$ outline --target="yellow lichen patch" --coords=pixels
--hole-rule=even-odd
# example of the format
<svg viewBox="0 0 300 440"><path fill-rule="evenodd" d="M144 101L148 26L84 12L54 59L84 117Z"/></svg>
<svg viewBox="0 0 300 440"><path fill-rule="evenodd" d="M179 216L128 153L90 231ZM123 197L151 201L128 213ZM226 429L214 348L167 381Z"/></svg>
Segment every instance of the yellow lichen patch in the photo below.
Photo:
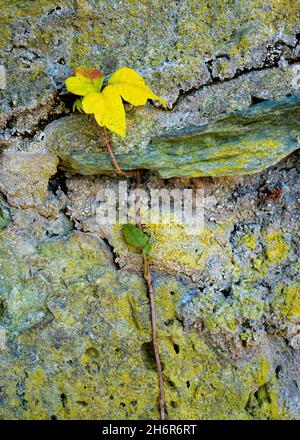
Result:
<svg viewBox="0 0 300 440"><path fill-rule="evenodd" d="M47 415L47 409L43 405L43 401L41 398L41 391L43 387L44 383L44 374L41 368L37 368L29 377L26 384L26 390L24 398L28 403L28 407L31 414L30 419L44 419L48 418Z"/></svg>
<svg viewBox="0 0 300 440"><path fill-rule="evenodd" d="M111 331L117 338L126 330L134 331L146 329L147 333L147 320L145 316L148 312L148 305L145 284L141 277L139 277L135 274L130 274L130 280L131 290L128 291L124 286L115 280L115 274L113 274L109 271L96 281L99 288L99 296L102 298L101 303L101 310L99 310L99 316L106 320L106 322L111 324ZM140 296L134 295L132 290L139 292ZM145 299L143 302L141 298Z"/></svg>
<svg viewBox="0 0 300 440"><path fill-rule="evenodd" d="M266 383L268 380L270 372L270 364L267 358L263 356L262 356L258 358L257 363L257 368L256 383L258 387L259 387Z"/></svg>
<svg viewBox="0 0 300 440"><path fill-rule="evenodd" d="M255 237L254 235L247 235L241 239L239 244L246 247L247 248L254 250L256 246L256 242Z"/></svg>
<svg viewBox="0 0 300 440"><path fill-rule="evenodd" d="M273 310L278 313L283 317L289 320L300 319L300 284L296 284L292 284L288 286L285 285L281 285L278 287L274 302L272 304Z"/></svg>
<svg viewBox="0 0 300 440"><path fill-rule="evenodd" d="M189 234L187 229L183 225L173 224L166 225L162 224L155 225L149 224L145 226L145 230L150 236L153 242L151 257L154 262L159 265L168 269L171 267L181 269L187 273L191 273L196 270L202 272L205 268L209 258L217 257L221 256L225 264L230 264L230 258L231 250L223 242L223 238L228 229L228 225L221 225L213 229L206 227L193 230L193 235Z"/></svg>
<svg viewBox="0 0 300 440"><path fill-rule="evenodd" d="M145 418L154 419L158 417L158 410L156 397L158 393L157 376L151 355L151 337L148 331L123 327L123 332L115 331L121 316L110 315L105 301L101 301L98 309L92 309L86 317L89 332L81 334L80 341L69 339L60 326L49 329L38 330L21 335L19 341L22 346L35 345L39 353L39 363L46 362L47 368L39 366L24 380L26 407L22 412L22 419L47 419L51 418L66 419L129 419ZM268 382L271 371L268 360L262 355L240 365L225 361L196 332L184 330L181 323L175 319L172 325L165 326L162 322L162 308L168 308L166 316L170 317L175 311L176 298L179 286L171 281L166 284L166 292L158 288L159 341L164 371L167 405L169 417L173 419L248 419L253 417L246 407L249 397ZM265 405L259 405L254 414L255 418L264 418L267 410ZM167 297L159 305L160 295L166 296L172 288L173 294L168 302ZM269 408L269 419L278 414ZM147 309L145 325L149 328L149 314ZM137 305L143 297L136 291ZM277 401L275 388L272 402ZM93 326L88 324L93 315ZM103 295L110 296L104 290Z"/></svg>
<svg viewBox="0 0 300 440"><path fill-rule="evenodd" d="M155 289L156 302L157 314L159 318L158 323L160 321L165 332L166 330L164 323L175 318L179 318L177 311L177 307L182 296L183 292L182 284L173 279L166 279L165 283L160 283Z"/></svg>
<svg viewBox="0 0 300 440"><path fill-rule="evenodd" d="M271 140L267 140L269 141L265 141L265 146L270 148L277 149L280 145L281 144L277 141Z"/></svg>
<svg viewBox="0 0 300 440"><path fill-rule="evenodd" d="M51 418L66 419L101 419L109 417L120 418L133 419L137 413L154 417L156 411L155 402L152 404L151 397L153 392L157 394L157 389L155 373L151 374L146 370L139 368L142 364L139 351L132 352L130 361L132 369L128 368L121 350L114 345L105 350L89 345L81 359L76 361L76 368L74 367L66 374L58 371L55 375L44 373L46 380L44 384L36 380L36 373L29 375L26 381L26 390L25 397L28 405L23 415L23 419L47 419ZM62 352L57 358L54 351L48 354L54 364L61 365L63 361ZM114 358L107 359L108 353L114 354Z"/></svg>
<svg viewBox="0 0 300 440"><path fill-rule="evenodd" d="M193 268L195 268L199 266L197 259L190 250L188 245L189 243L189 237L185 232L183 227L179 225L147 225L145 230L151 237L153 241L153 252L152 256L155 260L164 259L172 264L175 263Z"/></svg>
<svg viewBox="0 0 300 440"><path fill-rule="evenodd" d="M270 380L261 385L255 393L251 395L247 404L247 409L253 418L257 419L270 420L277 420L286 419L286 413L280 406L278 395L278 390L279 386L275 375L273 374Z"/></svg>
<svg viewBox="0 0 300 440"><path fill-rule="evenodd" d="M261 258L257 258L253 260L253 267L257 270L259 271L261 267L263 260Z"/></svg>
<svg viewBox="0 0 300 440"><path fill-rule="evenodd" d="M285 240L284 235L285 231L283 228L278 230L267 232L263 230L263 236L266 246L266 255L268 259L271 263L277 264L284 260L287 256L289 252L290 248L289 243Z"/></svg>
<svg viewBox="0 0 300 440"><path fill-rule="evenodd" d="M75 322L74 316L72 316L72 314L70 312L62 310L51 310L51 311L53 315L56 320L65 324L66 325L73 325Z"/></svg>
<svg viewBox="0 0 300 440"><path fill-rule="evenodd" d="M166 381L167 401L169 416L173 419L247 419L252 418L245 408L250 395L253 391L263 385L268 379L270 368L268 360L261 355L242 366L233 366L229 363L224 365L211 348L197 335L193 332L185 335L179 331L160 341ZM187 369L187 358L189 362Z"/></svg>

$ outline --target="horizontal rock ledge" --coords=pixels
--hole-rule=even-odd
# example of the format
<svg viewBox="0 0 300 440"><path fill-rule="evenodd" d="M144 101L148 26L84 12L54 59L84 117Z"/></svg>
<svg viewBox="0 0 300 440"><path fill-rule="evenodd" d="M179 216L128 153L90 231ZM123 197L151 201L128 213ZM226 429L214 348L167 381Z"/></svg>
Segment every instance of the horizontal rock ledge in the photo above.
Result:
<svg viewBox="0 0 300 440"><path fill-rule="evenodd" d="M247 110L234 112L208 125L196 127L189 127L183 131L170 133L152 139L147 147L141 150L137 148L126 152L116 152L116 159L123 170L145 169L157 172L162 178L239 175L253 174L273 165L298 148L300 132L300 97L285 97L280 99L266 101L250 106ZM91 123L86 118L76 119L83 127L76 127L76 133L72 133L73 124L68 124L68 118L63 118L62 123L57 125L55 130L47 140L47 146L61 158L61 167L67 171L84 175L108 174L113 172L113 167L105 150L100 146ZM80 144L80 149L74 148L76 135L76 145Z"/></svg>

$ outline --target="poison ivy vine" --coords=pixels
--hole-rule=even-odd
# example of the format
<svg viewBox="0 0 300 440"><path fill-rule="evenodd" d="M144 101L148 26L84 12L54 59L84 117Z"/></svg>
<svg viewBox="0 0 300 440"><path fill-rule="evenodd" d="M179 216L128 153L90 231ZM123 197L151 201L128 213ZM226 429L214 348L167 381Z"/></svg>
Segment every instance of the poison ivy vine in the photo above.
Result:
<svg viewBox="0 0 300 440"><path fill-rule="evenodd" d="M110 130L124 137L126 132L126 119L124 107L122 99L127 102L135 106L144 105L148 99L158 100L166 107L165 100L154 94L146 84L143 78L132 69L124 67L115 72L107 81L107 84L103 87L105 76L100 70L96 69L87 70L83 68L79 68L75 69L75 76L69 77L66 81L66 86L69 91L75 94L84 97L76 102L75 107L87 114L93 114L97 123L102 127L106 127Z"/></svg>
<svg viewBox="0 0 300 440"><path fill-rule="evenodd" d="M93 114L96 123L103 128L103 138L105 147L110 157L116 173L126 176L132 176L136 177L137 203L135 224L126 224L123 228L124 239L127 245L139 249L142 255L144 266L143 273L147 287L150 305L152 337L153 347L158 376L160 392L159 396L160 412L160 420L166 420L166 409L162 368L157 337L155 304L149 256L151 249L150 237L143 232L140 215L140 199L139 194L141 179L141 170L126 172L119 167L109 140L106 128L124 137L126 133L126 118L123 100L135 106L147 104L147 99L158 100L166 107L165 100L153 93L139 74L132 69L124 67L116 71L113 75L106 79L104 73L97 69L87 69L80 67L75 69L75 75L66 79L67 90L79 96L73 106L73 111L77 110L89 114Z"/></svg>

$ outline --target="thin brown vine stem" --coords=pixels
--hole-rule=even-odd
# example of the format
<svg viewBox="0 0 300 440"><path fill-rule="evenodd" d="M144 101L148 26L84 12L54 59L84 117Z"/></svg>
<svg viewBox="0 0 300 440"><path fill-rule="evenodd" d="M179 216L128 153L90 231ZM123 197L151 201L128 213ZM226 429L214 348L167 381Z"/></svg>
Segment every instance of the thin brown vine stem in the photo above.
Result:
<svg viewBox="0 0 300 440"><path fill-rule="evenodd" d="M150 304L151 326L152 339L154 354L159 382L159 394L160 420L166 420L166 407L164 387L164 382L158 342L157 337L157 324L153 285L152 281L150 264L148 256L144 253L142 255L144 268L143 273L147 286L149 300ZM131 171L124 171L120 168L110 144L105 126L104 126L104 142L106 150L110 157L112 163L117 174L127 176L135 176L136 180L136 203L135 218L136 226L143 231L141 220L141 199L140 195L141 183L141 170Z"/></svg>
<svg viewBox="0 0 300 440"><path fill-rule="evenodd" d="M104 138L104 143L106 150L110 157L112 163L114 167L116 173L120 175L129 176L134 176L136 175L136 171L124 171L120 168L110 144L106 128L104 127L103 126Z"/></svg>
<svg viewBox="0 0 300 440"><path fill-rule="evenodd" d="M144 275L147 285L148 294L150 303L151 319L152 339L154 354L157 370L159 381L159 388L160 392L159 395L160 417L161 421L166 419L166 408L164 386L164 382L158 342L157 337L157 326L156 313L153 284L152 281L150 264L148 256L143 252ZM136 175L136 210L135 214L136 220L136 224L139 229L143 230L141 222L141 199L140 195L141 179L141 171L139 170Z"/></svg>
<svg viewBox="0 0 300 440"><path fill-rule="evenodd" d="M104 144L107 151L110 157L112 163L114 167L117 174L123 175L124 173L120 168L116 159L113 151L110 145L108 137L106 128L104 126L103 130L104 134Z"/></svg>

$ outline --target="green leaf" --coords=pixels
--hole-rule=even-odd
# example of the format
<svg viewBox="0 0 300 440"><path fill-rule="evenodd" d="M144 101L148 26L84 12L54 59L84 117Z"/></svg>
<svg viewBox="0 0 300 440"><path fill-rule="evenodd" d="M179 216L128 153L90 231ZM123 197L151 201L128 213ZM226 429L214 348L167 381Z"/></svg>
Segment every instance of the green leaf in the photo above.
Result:
<svg viewBox="0 0 300 440"><path fill-rule="evenodd" d="M134 247L139 248L149 249L149 245L151 246L149 242L149 237L139 229L139 228L132 224L125 224L123 227L124 238L127 244Z"/></svg>
<svg viewBox="0 0 300 440"><path fill-rule="evenodd" d="M147 244L143 247L143 253L147 255L151 252L152 246L150 242L150 239Z"/></svg>

